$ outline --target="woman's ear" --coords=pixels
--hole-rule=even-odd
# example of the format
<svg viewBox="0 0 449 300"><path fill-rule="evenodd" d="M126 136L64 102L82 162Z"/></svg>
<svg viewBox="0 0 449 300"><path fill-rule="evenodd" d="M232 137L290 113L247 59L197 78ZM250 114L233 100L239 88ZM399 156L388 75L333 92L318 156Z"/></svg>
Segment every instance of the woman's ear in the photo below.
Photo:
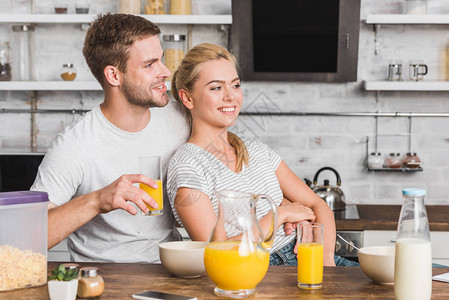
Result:
<svg viewBox="0 0 449 300"><path fill-rule="evenodd" d="M121 74L118 69L119 68L109 65L105 67L104 72L105 78L108 83L113 86L119 86L120 84Z"/></svg>
<svg viewBox="0 0 449 300"><path fill-rule="evenodd" d="M178 94L181 100L185 107L189 109L193 109L194 106L192 97L191 97L190 93L183 89L179 90Z"/></svg>

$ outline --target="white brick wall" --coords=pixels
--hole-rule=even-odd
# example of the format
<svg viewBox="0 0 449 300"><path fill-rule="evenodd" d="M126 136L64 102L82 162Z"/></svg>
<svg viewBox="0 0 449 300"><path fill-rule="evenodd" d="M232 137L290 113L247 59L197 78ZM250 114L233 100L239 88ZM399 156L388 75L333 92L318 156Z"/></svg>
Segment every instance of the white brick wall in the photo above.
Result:
<svg viewBox="0 0 449 300"><path fill-rule="evenodd" d="M389 204L401 204L401 189L407 187L422 187L428 190L427 204L449 204L449 159L449 118L412 118L412 149L422 158L424 171L410 174L396 173L368 173L365 169L365 137L370 136L370 151L374 150L375 119L371 117L345 117L299 116L263 117L241 116L234 130L243 136L260 138L278 152L299 177L312 179L316 171L323 166L332 166L340 173L344 192L349 203ZM362 80L384 80L387 75L387 65L391 59L402 59L404 64L413 59L422 59L430 67L426 80L441 80L445 78L443 51L449 43L449 25L381 25L377 35L380 53L374 54L375 45L373 27L361 21L360 30L358 81L344 84L265 82L243 83L245 99L244 107L247 111L308 112L449 112L449 92L383 92L376 100L376 93L363 91L361 84ZM93 79L80 52L85 32L80 30L78 25L38 25L34 35L36 75L38 80L55 80L63 63L74 63L78 71L78 80ZM15 150L30 151L30 117L26 114L0 114L0 152ZM102 100L102 92L37 92L38 108L89 109ZM37 118L39 150L44 151L61 128L79 117L65 114L50 115L38 114ZM402 0L362 0L361 19L370 13L402 13ZM219 26L193 26L193 45L203 42L209 42L226 45L226 38ZM194 12L208 14L219 13L230 14L230 1L193 0ZM29 108L29 92L0 92L0 108ZM407 137L380 137L378 147L382 153L397 152L406 153L408 145ZM379 118L379 133L408 132L408 120L404 118ZM27 0L11 0L11 7L0 0L1 13L25 13ZM116 1L96 0L91 5L91 12L115 12L117 8ZM429 13L449 13L449 0L428 0ZM161 25L163 34L188 32L183 25ZM37 0L38 13L51 12L52 0ZM0 25L0 40L11 40L10 26ZM332 183L336 183L332 173L323 172L319 179L320 185L326 177Z"/></svg>

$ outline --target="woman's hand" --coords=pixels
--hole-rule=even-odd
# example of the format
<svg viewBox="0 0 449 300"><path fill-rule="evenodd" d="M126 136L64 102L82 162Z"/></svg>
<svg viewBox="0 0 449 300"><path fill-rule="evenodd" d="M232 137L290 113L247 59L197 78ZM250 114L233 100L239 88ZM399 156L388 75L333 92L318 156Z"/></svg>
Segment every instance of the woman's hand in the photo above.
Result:
<svg viewBox="0 0 449 300"><path fill-rule="evenodd" d="M312 209L308 207L301 204L294 202L296 203L288 203L283 205L278 208L278 217L282 224L287 223L285 222L292 223L297 223L301 221L308 221L315 222L316 217Z"/></svg>

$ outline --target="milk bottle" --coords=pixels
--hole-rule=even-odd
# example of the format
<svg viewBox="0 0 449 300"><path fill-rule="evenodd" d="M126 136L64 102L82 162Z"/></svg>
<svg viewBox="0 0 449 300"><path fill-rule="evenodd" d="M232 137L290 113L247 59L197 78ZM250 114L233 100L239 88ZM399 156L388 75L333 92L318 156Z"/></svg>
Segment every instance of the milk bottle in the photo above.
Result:
<svg viewBox="0 0 449 300"><path fill-rule="evenodd" d="M402 206L398 224L397 235L395 261L395 270L394 287L396 299L401 300L424 300L431 299L432 285L432 264L430 235L426 209L424 203L424 198L427 192L423 189L412 188L403 190L403 194L404 200Z"/></svg>

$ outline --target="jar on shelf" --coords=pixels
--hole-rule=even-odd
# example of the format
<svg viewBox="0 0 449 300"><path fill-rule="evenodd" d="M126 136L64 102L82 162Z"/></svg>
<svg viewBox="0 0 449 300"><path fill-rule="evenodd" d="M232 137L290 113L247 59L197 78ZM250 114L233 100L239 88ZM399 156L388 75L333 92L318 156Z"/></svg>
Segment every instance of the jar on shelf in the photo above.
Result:
<svg viewBox="0 0 449 300"><path fill-rule="evenodd" d="M88 0L77 0L75 3L75 13L78 14L87 14L89 13L89 9L90 5Z"/></svg>
<svg viewBox="0 0 449 300"><path fill-rule="evenodd" d="M163 37L164 59L164 63L171 73L170 77L166 79L171 81L173 73L174 73L180 64L184 56L185 52L185 42L186 36L184 35L174 34L172 35L164 35Z"/></svg>
<svg viewBox="0 0 449 300"><path fill-rule="evenodd" d="M130 14L140 14L141 12L141 0L119 0L118 6L119 12L119 13Z"/></svg>
<svg viewBox="0 0 449 300"><path fill-rule="evenodd" d="M68 12L68 1L64 0L55 0L54 5L54 10L55 14L67 14Z"/></svg>
<svg viewBox="0 0 449 300"><path fill-rule="evenodd" d="M10 49L9 42L3 42L1 43L0 44L0 81L11 81L12 79L11 69L10 60Z"/></svg>
<svg viewBox="0 0 449 300"><path fill-rule="evenodd" d="M99 297L104 291L104 282L103 278L99 274L99 268L95 267L84 267L80 269L81 273L81 277L79 278L77 296L83 299L94 299Z"/></svg>
<svg viewBox="0 0 449 300"><path fill-rule="evenodd" d="M177 15L190 15L192 10L191 7L191 0L170 0L170 14Z"/></svg>
<svg viewBox="0 0 449 300"><path fill-rule="evenodd" d="M165 7L165 0L146 0L146 4L144 6L146 15L147 14L155 15L162 14L166 14Z"/></svg>
<svg viewBox="0 0 449 300"><path fill-rule="evenodd" d="M410 153L410 152L406 154L402 161L403 167L408 168L419 168L421 164L421 162L419 158L416 153Z"/></svg>
<svg viewBox="0 0 449 300"><path fill-rule="evenodd" d="M405 3L405 13L408 14L427 14L427 0L406 0Z"/></svg>
<svg viewBox="0 0 449 300"><path fill-rule="evenodd" d="M13 60L12 58L13 66L12 70L13 80L26 81L34 80L32 57L32 33L35 29L35 25L12 25L13 35L13 42L12 46Z"/></svg>
<svg viewBox="0 0 449 300"><path fill-rule="evenodd" d="M385 160L385 167L388 168L401 168L402 166L402 160L399 153L390 153L388 157Z"/></svg>
<svg viewBox="0 0 449 300"><path fill-rule="evenodd" d="M61 69L61 78L65 81L72 81L76 78L77 74L77 70L75 68L73 64L63 64L63 66Z"/></svg>
<svg viewBox="0 0 449 300"><path fill-rule="evenodd" d="M380 152L372 152L368 158L368 168L373 169L379 169L383 168L384 161L382 157Z"/></svg>

